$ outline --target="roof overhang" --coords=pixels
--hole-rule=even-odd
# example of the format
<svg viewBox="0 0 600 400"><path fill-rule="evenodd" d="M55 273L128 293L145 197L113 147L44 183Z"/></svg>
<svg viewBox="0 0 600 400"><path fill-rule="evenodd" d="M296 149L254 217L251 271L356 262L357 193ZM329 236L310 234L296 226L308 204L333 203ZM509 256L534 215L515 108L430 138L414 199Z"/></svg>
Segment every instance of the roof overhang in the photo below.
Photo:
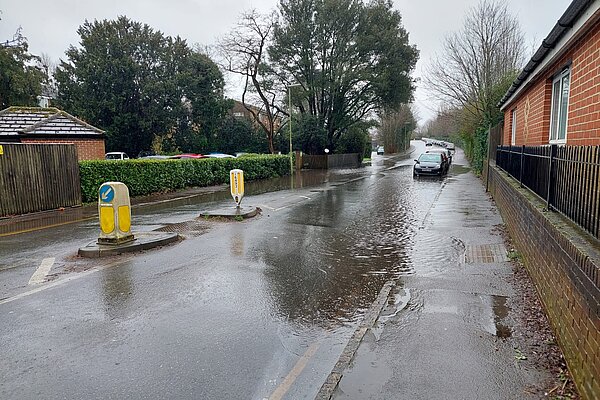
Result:
<svg viewBox="0 0 600 400"><path fill-rule="evenodd" d="M106 140L106 134L31 134L23 133L18 135L18 139L38 139L47 140L58 139L63 140L73 139L102 140Z"/></svg>
<svg viewBox="0 0 600 400"><path fill-rule="evenodd" d="M542 44L530 60L499 103L500 109L504 111L528 88L541 76L545 75L550 67L566 53L576 41L586 34L593 25L597 23L600 18L600 0L574 0L545 39Z"/></svg>

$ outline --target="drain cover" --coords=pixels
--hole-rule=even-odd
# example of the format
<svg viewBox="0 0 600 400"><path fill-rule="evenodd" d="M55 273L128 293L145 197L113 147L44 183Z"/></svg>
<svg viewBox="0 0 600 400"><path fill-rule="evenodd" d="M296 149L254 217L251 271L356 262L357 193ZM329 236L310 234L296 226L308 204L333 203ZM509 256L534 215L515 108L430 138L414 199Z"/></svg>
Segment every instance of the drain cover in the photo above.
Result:
<svg viewBox="0 0 600 400"><path fill-rule="evenodd" d="M171 223L164 226L155 230L159 232L171 232L175 233L188 234L194 236L198 236L204 233L210 229L207 224L201 221L185 221L183 222L175 223Z"/></svg>
<svg viewBox="0 0 600 400"><path fill-rule="evenodd" d="M470 246L466 246L465 255L465 263L495 263L508 261L506 247L501 243L494 244Z"/></svg>

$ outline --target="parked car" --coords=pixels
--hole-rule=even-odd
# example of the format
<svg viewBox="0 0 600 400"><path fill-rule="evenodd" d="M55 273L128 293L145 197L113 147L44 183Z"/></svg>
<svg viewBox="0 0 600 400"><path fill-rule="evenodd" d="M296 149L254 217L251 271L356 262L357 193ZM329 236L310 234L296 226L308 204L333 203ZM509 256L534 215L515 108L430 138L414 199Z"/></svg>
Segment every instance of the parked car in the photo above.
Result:
<svg viewBox="0 0 600 400"><path fill-rule="evenodd" d="M418 176L422 174L435 175L440 176L447 173L449 165L447 158L444 153L422 153L415 161L413 169L413 176Z"/></svg>
<svg viewBox="0 0 600 400"><path fill-rule="evenodd" d="M446 148L450 150L455 150L455 146L454 143L448 142L446 142Z"/></svg>
<svg viewBox="0 0 600 400"><path fill-rule="evenodd" d="M433 142L431 141L427 141L425 144L425 146L433 146Z"/></svg>
<svg viewBox="0 0 600 400"><path fill-rule="evenodd" d="M152 150L145 150L139 152L137 158L147 158L151 156L155 156L157 154Z"/></svg>
<svg viewBox="0 0 600 400"><path fill-rule="evenodd" d="M175 159L198 159L207 158L208 156L200 154L189 153L185 153L183 154L175 155L170 157L170 158Z"/></svg>
<svg viewBox="0 0 600 400"><path fill-rule="evenodd" d="M105 159L108 160L127 160L130 158L129 157L126 153L122 152L109 152L105 154Z"/></svg>
<svg viewBox="0 0 600 400"><path fill-rule="evenodd" d="M229 155L230 154L218 153L210 153L205 157L214 158L235 158L235 156Z"/></svg>
<svg viewBox="0 0 600 400"><path fill-rule="evenodd" d="M170 159L171 157L170 156L160 155L149 155L147 156L143 156L138 159L161 160Z"/></svg>
<svg viewBox="0 0 600 400"><path fill-rule="evenodd" d="M451 150L447 149L443 149L439 148L441 149L431 149L426 151L426 153L438 153L445 154L448 159L448 164L451 164L452 162L452 154Z"/></svg>
<svg viewBox="0 0 600 400"><path fill-rule="evenodd" d="M378 146L376 151L378 155L383 155L384 153L384 146Z"/></svg>

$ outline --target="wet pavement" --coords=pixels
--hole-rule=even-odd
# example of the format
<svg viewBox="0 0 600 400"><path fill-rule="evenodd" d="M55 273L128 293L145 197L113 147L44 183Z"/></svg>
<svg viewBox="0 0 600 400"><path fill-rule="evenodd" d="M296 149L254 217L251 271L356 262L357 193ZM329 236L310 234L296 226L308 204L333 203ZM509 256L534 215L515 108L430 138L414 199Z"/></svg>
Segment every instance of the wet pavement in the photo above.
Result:
<svg viewBox="0 0 600 400"><path fill-rule="evenodd" d="M481 181L455 164L453 173L440 185L440 190L428 205L427 212L417 217L418 229L412 238L408 263L410 272L399 279L386 307L375 325L368 331L333 395L334 399L517 399L543 397L543 382L549 378L548 372L537 368L521 353L519 340L512 338L512 331L519 322L511 313L509 298L518 295L511 284L512 268L498 227L502 221L496 208L484 192ZM465 163L460 154L455 159L457 164Z"/></svg>
<svg viewBox="0 0 600 400"><path fill-rule="evenodd" d="M412 160L374 155L372 166L354 170L304 172L297 176L249 184L244 204L260 207L263 215L241 222L197 218L202 211L232 204L227 187L209 189L167 202L148 199L134 208L133 225L135 229L181 233L185 240L159 249L98 260L77 258L77 249L97 236L98 226L92 209L81 208L80 215L51 228L23 232L0 237L0 386L0 398L61 398L314 399L386 282L395 285L378 321L366 334L336 392L334 398L465 398L520 398L524 388L544 378L541 373L516 364L509 299L514 293L504 278L511 268L502 258L502 241L492 228L501 221L476 177L469 173L459 151L448 177L412 179ZM53 265L45 281L33 284L31 278L40 265ZM418 141L417 153L425 147Z"/></svg>

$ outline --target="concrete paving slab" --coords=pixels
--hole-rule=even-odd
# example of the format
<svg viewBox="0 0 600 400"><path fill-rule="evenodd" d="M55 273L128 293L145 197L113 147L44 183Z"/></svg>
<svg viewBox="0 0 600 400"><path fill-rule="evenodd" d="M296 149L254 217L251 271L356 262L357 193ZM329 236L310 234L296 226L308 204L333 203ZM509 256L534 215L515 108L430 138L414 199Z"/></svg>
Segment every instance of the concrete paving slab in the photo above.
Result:
<svg viewBox="0 0 600 400"><path fill-rule="evenodd" d="M172 243L179 240L180 236L176 233L168 232L139 232L135 234L135 238L133 241L117 245L112 245L98 244L96 240L79 249L78 254L83 257L92 258L97 258L107 256L150 249L156 247Z"/></svg>

